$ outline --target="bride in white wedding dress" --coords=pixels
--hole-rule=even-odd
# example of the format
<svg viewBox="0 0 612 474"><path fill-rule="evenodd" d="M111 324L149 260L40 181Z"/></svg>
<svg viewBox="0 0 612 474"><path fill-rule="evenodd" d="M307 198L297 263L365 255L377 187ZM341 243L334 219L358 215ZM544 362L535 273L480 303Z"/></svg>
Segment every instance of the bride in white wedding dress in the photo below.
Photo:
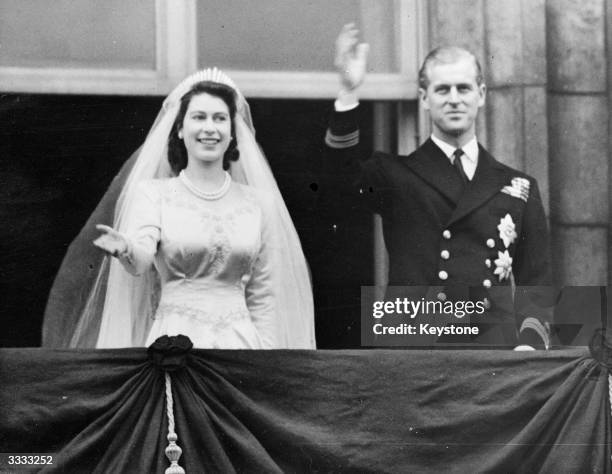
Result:
<svg viewBox="0 0 612 474"><path fill-rule="evenodd" d="M248 349L277 348L315 348L312 296L306 263L295 230L267 163L254 139L248 105L229 78L217 70L206 70L189 77L169 95L135 162L117 200L113 225L96 225L100 235L93 242L109 255L103 262L71 335L69 346L80 347L79 340L91 340L91 331L96 333L96 348L150 345L158 336L183 334L189 337L197 348Z"/></svg>

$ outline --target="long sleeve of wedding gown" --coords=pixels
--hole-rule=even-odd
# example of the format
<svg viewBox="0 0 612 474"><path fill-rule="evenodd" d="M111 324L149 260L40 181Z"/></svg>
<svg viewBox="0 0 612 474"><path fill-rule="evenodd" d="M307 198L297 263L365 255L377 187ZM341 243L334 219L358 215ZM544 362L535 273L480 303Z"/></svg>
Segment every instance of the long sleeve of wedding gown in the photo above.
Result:
<svg viewBox="0 0 612 474"><path fill-rule="evenodd" d="M144 272L153 264L160 236L160 196L157 188L149 182L141 182L134 198L133 210L128 218L124 236L128 243L128 251L118 259L127 271L133 275L140 275Z"/></svg>
<svg viewBox="0 0 612 474"><path fill-rule="evenodd" d="M264 206L262 222L261 243L259 253L254 262L250 278L245 289L247 307L263 343L263 348L273 348L278 347L278 324L276 320L275 303L275 292L278 287L274 280L274 273L275 265L281 264L277 260L275 251L277 244L277 236L271 228L270 220L267 216L267 212ZM260 198L263 203L265 198Z"/></svg>

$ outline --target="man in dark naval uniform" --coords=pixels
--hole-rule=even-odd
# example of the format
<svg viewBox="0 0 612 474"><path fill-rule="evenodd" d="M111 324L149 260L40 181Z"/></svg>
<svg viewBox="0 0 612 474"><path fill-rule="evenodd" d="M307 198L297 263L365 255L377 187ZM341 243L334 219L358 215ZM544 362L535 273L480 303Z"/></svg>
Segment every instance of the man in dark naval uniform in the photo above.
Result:
<svg viewBox="0 0 612 474"><path fill-rule="evenodd" d="M353 25L345 25L336 43L336 65L340 74L342 86L326 136L326 143L347 167L345 171L357 174L358 191L368 208L382 216L384 239L389 255L389 286L428 286L439 301L466 299L481 301L487 311L480 320L503 327L481 343L520 349L549 348L549 312L538 302L539 294L534 288L548 288L551 283L547 224L536 180L531 176L500 163L476 141L475 120L485 101L486 87L479 62L470 51L456 47L437 48L428 54L419 73L419 99L421 107L429 113L433 131L431 137L409 156L397 156L376 151L369 159L359 153L358 103L357 88L364 81L368 46L358 41L358 32Z"/></svg>

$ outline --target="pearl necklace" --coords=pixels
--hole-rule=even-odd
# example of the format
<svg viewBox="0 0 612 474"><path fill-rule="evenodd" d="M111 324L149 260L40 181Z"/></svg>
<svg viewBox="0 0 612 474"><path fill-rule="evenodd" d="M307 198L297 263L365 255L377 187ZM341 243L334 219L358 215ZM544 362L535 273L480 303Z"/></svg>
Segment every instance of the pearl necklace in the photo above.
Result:
<svg viewBox="0 0 612 474"><path fill-rule="evenodd" d="M183 169L179 174L179 178L182 182L192 193L201 198L207 200L217 200L223 197L228 191L230 187L231 183L231 178L229 173L225 170L225 176L224 181L220 188L216 191L210 192L205 192L201 190L193 183L189 179Z"/></svg>

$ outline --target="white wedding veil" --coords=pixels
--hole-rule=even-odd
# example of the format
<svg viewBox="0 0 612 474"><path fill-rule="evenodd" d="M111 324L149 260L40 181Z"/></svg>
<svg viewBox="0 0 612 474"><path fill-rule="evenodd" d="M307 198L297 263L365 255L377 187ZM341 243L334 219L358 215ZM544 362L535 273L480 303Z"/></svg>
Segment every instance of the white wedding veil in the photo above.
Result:
<svg viewBox="0 0 612 474"><path fill-rule="evenodd" d="M264 210L269 216L277 245L273 247L274 291L276 303L276 321L278 348L315 349L314 311L309 273L298 236L268 163L255 138L252 120L248 104L232 80L217 68L200 71L186 78L169 94L143 144L133 159L131 169L124 169L114 181L102 202L68 252L52 289L47 307L43 329L43 346L67 348L87 347L108 348L144 346L159 297L159 278L154 268L139 277L131 276L115 258L100 255L92 246L93 228L113 208L112 225L116 230L124 231L130 221L137 184L147 179L173 176L167 157L167 141L180 106L180 99L197 83L203 81L217 82L229 86L236 92L237 106L235 121L236 140L240 156L238 161L231 162L230 171L233 180L261 190L271 197Z"/></svg>

